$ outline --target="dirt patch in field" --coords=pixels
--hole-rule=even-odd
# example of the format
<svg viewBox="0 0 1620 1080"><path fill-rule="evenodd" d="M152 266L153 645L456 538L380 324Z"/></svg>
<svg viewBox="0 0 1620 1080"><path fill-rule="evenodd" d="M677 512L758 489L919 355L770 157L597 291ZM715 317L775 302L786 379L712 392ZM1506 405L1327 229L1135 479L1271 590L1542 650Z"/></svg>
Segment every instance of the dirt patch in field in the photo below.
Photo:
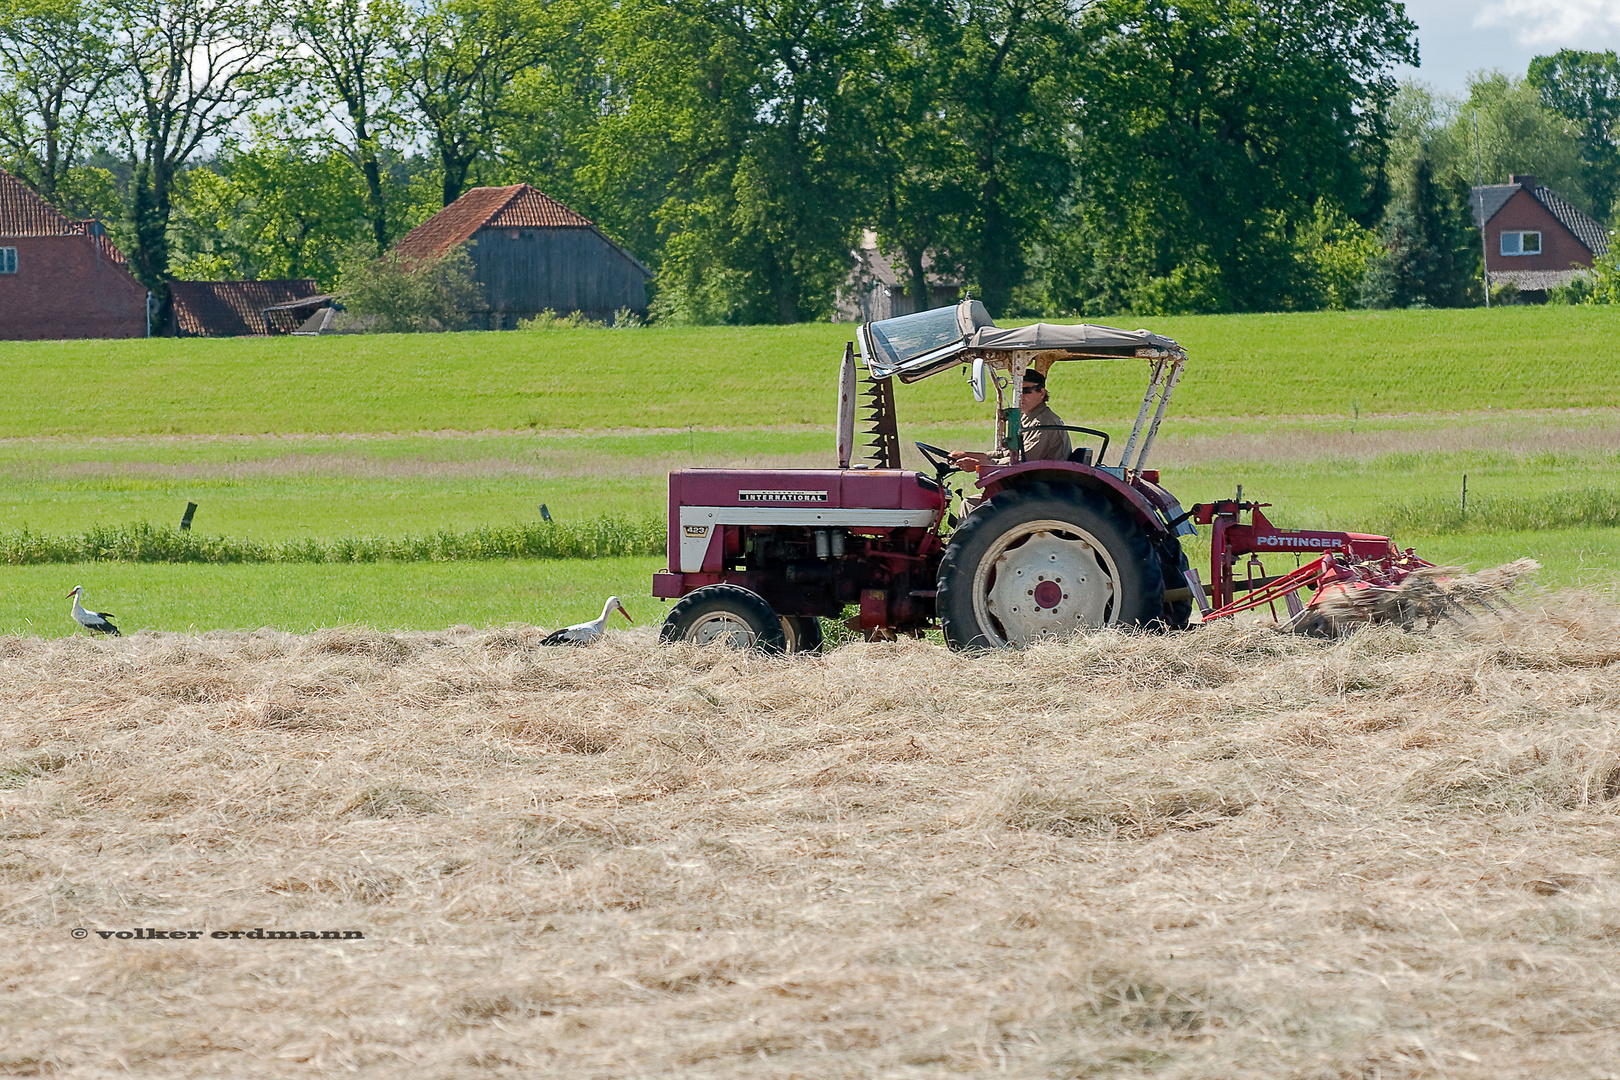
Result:
<svg viewBox="0 0 1620 1080"><path fill-rule="evenodd" d="M768 658L655 644L644 629L586 649L546 649L533 627L391 635L350 628L315 634L133 634L117 641L0 639L0 909L9 946L0 957L0 1073L165 1076L829 1076L1490 1077L1609 1075L1620 996L1620 608L1568 594L1511 621L1423 636L1376 629L1331 644L1230 625L1169 637L1101 634L1015 653L963 658L926 643L851 645L819 657ZM360 939L248 937L255 931L360 932ZM198 939L135 939L144 929L200 931Z"/></svg>
<svg viewBox="0 0 1620 1080"><path fill-rule="evenodd" d="M1571 417L1572 423L1552 423L1546 415L1510 414L1502 417L1478 418L1436 427L1388 428L1365 425L1354 431L1348 421L1337 421L1331 428L1318 425L1260 433L1240 432L1196 433L1217 426L1206 420L1185 422L1165 431L1155 449L1155 463L1162 467L1223 462L1291 463L1324 460L1369 461L1395 454L1437 454L1482 452L1523 457L1548 454L1587 457L1620 454L1620 419L1608 415Z"/></svg>

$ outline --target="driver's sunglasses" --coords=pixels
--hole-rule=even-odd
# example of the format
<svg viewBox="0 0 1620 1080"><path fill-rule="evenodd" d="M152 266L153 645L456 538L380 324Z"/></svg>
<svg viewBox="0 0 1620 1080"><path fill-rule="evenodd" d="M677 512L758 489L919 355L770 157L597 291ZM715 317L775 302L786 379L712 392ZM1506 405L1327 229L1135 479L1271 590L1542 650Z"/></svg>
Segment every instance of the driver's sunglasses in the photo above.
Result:
<svg viewBox="0 0 1620 1080"><path fill-rule="evenodd" d="M1026 386L1022 387L1022 394L1031 394L1040 392L1042 388L1037 386Z"/></svg>

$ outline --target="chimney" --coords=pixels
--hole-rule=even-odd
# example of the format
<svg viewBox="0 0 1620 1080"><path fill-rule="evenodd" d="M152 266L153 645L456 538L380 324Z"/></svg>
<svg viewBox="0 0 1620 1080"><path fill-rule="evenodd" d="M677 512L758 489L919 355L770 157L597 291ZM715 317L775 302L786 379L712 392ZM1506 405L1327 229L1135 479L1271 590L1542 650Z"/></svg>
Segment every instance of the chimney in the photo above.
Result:
<svg viewBox="0 0 1620 1080"><path fill-rule="evenodd" d="M1510 176L1510 183L1522 187L1529 193L1534 194L1537 185L1536 178L1533 174L1514 174Z"/></svg>

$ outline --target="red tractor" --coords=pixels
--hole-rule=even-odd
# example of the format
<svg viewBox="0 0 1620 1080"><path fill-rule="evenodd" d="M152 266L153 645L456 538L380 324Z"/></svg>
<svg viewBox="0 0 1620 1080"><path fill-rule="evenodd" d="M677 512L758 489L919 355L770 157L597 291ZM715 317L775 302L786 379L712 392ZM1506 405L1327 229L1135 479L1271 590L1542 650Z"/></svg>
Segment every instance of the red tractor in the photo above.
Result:
<svg viewBox="0 0 1620 1080"><path fill-rule="evenodd" d="M1053 324L997 329L980 301L865 324L857 332L866 388L859 390L854 345L846 347L840 378L836 469L772 470L684 469L669 474L668 568L654 575L654 595L677 600L662 628L662 639L728 643L771 651L809 651L821 646L820 622L857 607L859 629L872 638L919 634L937 624L955 650L1015 646L1106 626L1187 627L1197 604L1206 619L1239 610L1239 591L1273 605L1281 597L1296 623L1307 606L1296 594L1333 573L1382 587L1427 564L1397 551L1386 538L1339 533L1296 533L1273 529L1252 503L1235 501L1183 508L1145 464L1187 357L1176 341L1141 330ZM1016 392L1026 368L1045 373L1055 362L1123 358L1145 360L1151 376L1133 427L1112 464L1108 433L1085 427L1066 428L1087 443L1064 460L1023 460ZM1008 449L1010 462L959 474L942 449L916 442L934 473L901 469L892 380L910 382L967 366L976 399L996 394L997 444ZM1195 522L1216 528L1210 583L1219 610L1212 609L1197 574L1190 571L1179 540L1196 533ZM1266 577L1257 559L1264 550L1321 556L1316 577ZM864 399L869 462L853 462L860 398ZM960 517L952 513L952 480L971 479ZM1244 577L1237 574L1237 556L1248 554Z"/></svg>

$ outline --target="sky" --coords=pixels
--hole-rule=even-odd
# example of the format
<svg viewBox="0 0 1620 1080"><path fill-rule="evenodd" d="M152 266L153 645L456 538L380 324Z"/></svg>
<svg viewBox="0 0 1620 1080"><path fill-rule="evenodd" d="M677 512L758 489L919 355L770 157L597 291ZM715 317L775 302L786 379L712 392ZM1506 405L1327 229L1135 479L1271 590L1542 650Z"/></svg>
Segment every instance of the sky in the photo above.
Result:
<svg viewBox="0 0 1620 1080"><path fill-rule="evenodd" d="M1402 68L1397 74L1402 78L1414 77L1450 95L1464 94L1468 74L1476 70L1498 68L1511 75L1523 76L1532 57L1566 48L1596 51L1620 50L1620 0L1406 0L1407 14L1418 24L1421 65L1418 69Z"/></svg>

